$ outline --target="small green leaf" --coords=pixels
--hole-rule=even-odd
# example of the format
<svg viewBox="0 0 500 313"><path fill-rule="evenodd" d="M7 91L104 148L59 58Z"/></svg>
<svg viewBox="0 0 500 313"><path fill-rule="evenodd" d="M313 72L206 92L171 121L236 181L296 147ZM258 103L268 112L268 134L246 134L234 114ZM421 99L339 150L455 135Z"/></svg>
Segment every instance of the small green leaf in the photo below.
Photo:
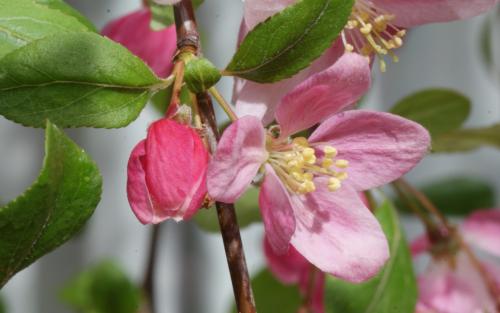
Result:
<svg viewBox="0 0 500 313"><path fill-rule="evenodd" d="M111 261L105 261L81 273L64 287L61 293L62 300L72 307L76 311L84 313L137 313L141 302L141 298L140 289L134 285L124 272L118 265Z"/></svg>
<svg viewBox="0 0 500 313"><path fill-rule="evenodd" d="M94 32L98 32L93 23L84 16L78 11L71 6L67 4L62 0L34 0L39 4L44 5L51 9L58 10L63 13L67 15L71 16L77 19L81 23L87 26L89 30Z"/></svg>
<svg viewBox="0 0 500 313"><path fill-rule="evenodd" d="M451 177L436 181L432 183L419 188L439 209L443 213L449 215L467 215L478 209L482 209L494 207L496 203L495 191L493 185L479 178L469 177ZM395 203L398 209L409 212L412 212L400 199L396 199Z"/></svg>
<svg viewBox="0 0 500 313"><path fill-rule="evenodd" d="M4 285L14 274L23 269L44 255L67 241L79 231L92 214L100 199L102 180L96 165L87 154L54 125L47 121L45 146L46 152L43 168L36 182L22 195L5 206L0 208L0 287Z"/></svg>
<svg viewBox="0 0 500 313"><path fill-rule="evenodd" d="M453 152L464 152L474 150L485 146L489 146L500 149L500 124L496 124L488 127L469 129L460 129L443 134L434 139L432 146L432 152L444 152L448 153Z"/></svg>
<svg viewBox="0 0 500 313"><path fill-rule="evenodd" d="M63 13L59 10L54 10L44 5L35 3L33 0L0 0L0 58L10 52L35 40L51 35L66 32L81 32L93 30L74 17Z"/></svg>
<svg viewBox="0 0 500 313"><path fill-rule="evenodd" d="M258 204L258 198L259 188L251 186L247 190L236 202L235 205L239 226L242 228L246 227L253 223L262 221ZM219 224L215 208L206 210L201 210L195 215L194 220L201 229L210 232L219 232Z"/></svg>
<svg viewBox="0 0 500 313"><path fill-rule="evenodd" d="M155 76L153 72L139 59L122 46L97 34L88 32L84 33L63 33L41 39L16 50L0 60L0 114L15 122L34 127L43 127L47 118L61 127L95 127L112 128L126 126L137 117L152 94L159 89L164 88L164 82Z"/></svg>
<svg viewBox="0 0 500 313"><path fill-rule="evenodd" d="M386 201L377 209L376 214L388 239L391 253L391 258L379 274L367 282L359 284L352 284L327 275L325 297L327 313L414 313L417 297L417 285L413 270L412 260L409 249L400 225L396 211L390 202Z"/></svg>
<svg viewBox="0 0 500 313"><path fill-rule="evenodd" d="M150 26L153 30L157 31L162 29L171 25L175 22L174 19L174 15L172 6L158 4L151 0L148 0L148 4L151 11L152 15ZM203 0L194 0L192 1L194 8L199 7L203 2Z"/></svg>
<svg viewBox="0 0 500 313"><path fill-rule="evenodd" d="M263 270L253 278L251 282L254 294L256 304L257 312L262 313L295 313L301 305L302 299L300 292L295 285L288 286L281 283L267 270ZM232 312L237 313L236 309L233 307Z"/></svg>
<svg viewBox="0 0 500 313"><path fill-rule="evenodd" d="M188 62L185 67L184 79L189 89L194 93L200 93L205 91L216 84L220 79L221 75L218 69L208 60L204 58L197 58L199 59L194 59Z"/></svg>
<svg viewBox="0 0 500 313"><path fill-rule="evenodd" d="M391 112L417 122L426 128L430 133L433 138L443 133L460 128L468 117L470 113L471 104L469 99L459 93L452 90L442 89L426 89L408 96L401 100L392 108Z"/></svg>
<svg viewBox="0 0 500 313"><path fill-rule="evenodd" d="M7 311L4 299L3 298L1 294L0 297L0 313L7 313Z"/></svg>
<svg viewBox="0 0 500 313"><path fill-rule="evenodd" d="M269 83L281 80L292 76L309 65L327 49L337 37L342 30L350 15L354 1L350 0L301 0L255 27L244 39L230 63L225 70L225 74L237 76L250 80L263 83Z"/></svg>

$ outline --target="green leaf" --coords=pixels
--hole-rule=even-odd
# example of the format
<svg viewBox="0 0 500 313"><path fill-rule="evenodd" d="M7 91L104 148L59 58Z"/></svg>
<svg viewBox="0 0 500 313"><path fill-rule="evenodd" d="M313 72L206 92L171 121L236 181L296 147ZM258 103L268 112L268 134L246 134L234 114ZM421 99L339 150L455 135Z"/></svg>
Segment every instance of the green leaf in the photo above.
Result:
<svg viewBox="0 0 500 313"><path fill-rule="evenodd" d="M259 188L251 186L247 190L235 203L236 212L237 212L239 226L242 228L246 227L253 223L262 221L258 204L258 198ZM211 232L219 232L219 224L215 207L207 210L201 210L195 215L194 220L201 229Z"/></svg>
<svg viewBox="0 0 500 313"><path fill-rule="evenodd" d="M254 293L255 300L257 308L257 312L262 313L296 313L302 302L302 298L298 289L295 285L289 286L285 285L280 282L267 270L263 270L253 278L251 282ZM237 313L236 309L233 307L232 312Z"/></svg>
<svg viewBox="0 0 500 313"><path fill-rule="evenodd" d="M433 138L443 133L460 128L470 114L471 105L470 100L456 91L445 89L426 89L410 95L401 100L392 108L391 112L417 122L426 128L430 133Z"/></svg>
<svg viewBox="0 0 500 313"><path fill-rule="evenodd" d="M474 150L485 146L489 146L500 149L500 124L496 124L488 127L469 129L461 129L440 135L433 141L432 148L432 152L464 152Z"/></svg>
<svg viewBox="0 0 500 313"><path fill-rule="evenodd" d="M98 31L90 20L89 20L78 11L71 6L67 4L62 0L34 0L39 4L44 5L51 9L58 10L63 13L67 15L71 16L77 19L81 23L87 26L88 30L95 32L99 32Z"/></svg>
<svg viewBox="0 0 500 313"><path fill-rule="evenodd" d="M55 10L51 9L45 5L38 4L31 0L0 0L0 58L10 52L35 40L40 39L49 35L58 34L65 32L81 32L93 30L74 17L63 13L59 10Z"/></svg>
<svg viewBox="0 0 500 313"><path fill-rule="evenodd" d="M137 117L152 94L159 89L166 87L165 82L156 77L152 71L139 59L122 46L97 34L88 33L63 33L41 39L14 51L0 60L0 114L15 122L34 127L43 127L47 118L61 127L95 127L112 128L126 126Z"/></svg>
<svg viewBox="0 0 500 313"><path fill-rule="evenodd" d="M2 296L0 294L0 313L7 313L7 311L6 307L5 302Z"/></svg>
<svg viewBox="0 0 500 313"><path fill-rule="evenodd" d="M64 287L61 293L62 300L71 306L74 310L84 313L137 313L141 302L141 296L140 289L134 285L119 266L111 261L105 261L81 273Z"/></svg>
<svg viewBox="0 0 500 313"><path fill-rule="evenodd" d="M47 121L45 146L46 154L41 173L33 185L22 195L0 209L0 287L4 285L14 274L23 269L44 255L67 241L80 230L93 213L100 199L102 182L97 166L86 153L53 124Z"/></svg>
<svg viewBox="0 0 500 313"><path fill-rule="evenodd" d="M459 215L463 216L469 214L475 210L494 207L496 203L496 197L494 187L491 183L485 181L480 178L468 177L451 177L436 181L430 184L425 185L419 188L445 215ZM413 212L400 199L396 199L395 203L398 209L408 212Z"/></svg>
<svg viewBox="0 0 500 313"><path fill-rule="evenodd" d="M293 5L288 7L255 27L244 39L230 63L227 67L224 74L238 76L250 80L263 83L269 83L281 80L292 76L309 65L327 49L337 37L342 30L350 15L354 1L350 0L302 0Z"/></svg>
<svg viewBox="0 0 500 313"><path fill-rule="evenodd" d="M218 69L208 60L204 58L197 58L199 59L194 59L188 62L185 67L184 79L189 89L194 93L200 93L205 91L216 84L220 79L221 75Z"/></svg>
<svg viewBox="0 0 500 313"><path fill-rule="evenodd" d="M339 280L333 277L327 276L325 299L326 303L326 312L331 313L414 313L417 297L417 285L413 270L412 261L409 249L400 225L396 211L390 202L386 201L377 209L376 214L388 239L391 253L391 258L379 274L367 282L359 284L354 284Z"/></svg>
<svg viewBox="0 0 500 313"><path fill-rule="evenodd" d="M157 31L162 29L171 25L175 22L174 19L173 6L162 5L158 4L151 0L148 0L148 4L151 11L152 15L150 26L153 30ZM199 7L203 2L205 0L194 0L192 1L194 8Z"/></svg>

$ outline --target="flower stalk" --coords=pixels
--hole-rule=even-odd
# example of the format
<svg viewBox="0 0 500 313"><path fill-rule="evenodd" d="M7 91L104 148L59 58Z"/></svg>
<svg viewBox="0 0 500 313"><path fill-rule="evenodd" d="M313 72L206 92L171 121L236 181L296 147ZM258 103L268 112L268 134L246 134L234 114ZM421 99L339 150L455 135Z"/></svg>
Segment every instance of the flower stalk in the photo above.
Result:
<svg viewBox="0 0 500 313"><path fill-rule="evenodd" d="M233 204L221 203L216 203L218 217L232 283L237 308L239 313L255 313L256 310L244 253L239 227L237 220L235 209ZM191 0L183 0L174 6L174 14L178 38L177 45L180 53L190 52L196 55L200 49L199 36ZM207 132L212 133L206 136L209 143L209 147L214 148L219 137L215 116L211 100L206 92L197 94L197 101L200 117L202 121L207 127Z"/></svg>

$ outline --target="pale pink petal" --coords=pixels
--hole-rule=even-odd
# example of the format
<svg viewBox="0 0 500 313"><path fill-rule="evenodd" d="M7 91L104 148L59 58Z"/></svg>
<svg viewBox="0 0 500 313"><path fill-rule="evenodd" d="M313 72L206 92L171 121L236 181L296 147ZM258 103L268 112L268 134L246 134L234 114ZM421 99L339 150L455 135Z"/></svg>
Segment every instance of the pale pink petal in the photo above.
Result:
<svg viewBox="0 0 500 313"><path fill-rule="evenodd" d="M259 197L259 206L261 210L267 240L277 254L283 254L287 252L290 240L295 230L295 220L291 200L287 190L271 166L266 164L265 168L266 172L264 180L261 186Z"/></svg>
<svg viewBox="0 0 500 313"><path fill-rule="evenodd" d="M146 185L145 176L145 172L143 166L143 159L145 155L145 140L141 140L135 147L132 152L128 162L127 173L127 195L129 203L134 213L142 224L148 224L153 222L155 213L151 201Z"/></svg>
<svg viewBox="0 0 500 313"><path fill-rule="evenodd" d="M133 53L145 61L154 71L159 77L165 77L169 75L173 67L172 60L177 48L176 43L176 33L175 26L171 26L159 31L154 31L150 29L151 12L147 9L141 9L111 22L104 27L102 34L117 42L121 43Z"/></svg>
<svg viewBox="0 0 500 313"><path fill-rule="evenodd" d="M424 235L421 235L411 242L410 247L411 252L413 256L417 256L423 253L428 251L431 246L431 244L426 234L422 234Z"/></svg>
<svg viewBox="0 0 500 313"><path fill-rule="evenodd" d="M265 131L259 119L252 116L244 116L231 124L225 131L218 145L214 156L209 165L207 175L208 192L212 198L218 201L229 203L233 203L247 188L257 173L260 167L267 158L267 153L265 149Z"/></svg>
<svg viewBox="0 0 500 313"><path fill-rule="evenodd" d="M484 250L496 256L500 257L500 209L491 209L489 210L482 210L472 213L465 221L462 226L462 231L467 241Z"/></svg>
<svg viewBox="0 0 500 313"><path fill-rule="evenodd" d="M263 21L269 17L281 11L288 6L296 2L296 0L248 0L244 2L244 20L246 21L248 29L253 29L257 24Z"/></svg>
<svg viewBox="0 0 500 313"><path fill-rule="evenodd" d="M277 254L266 239L264 241L264 251L269 269L280 281L286 284L295 284L299 282L302 276L308 273L312 268L309 262L291 245L285 254Z"/></svg>
<svg viewBox="0 0 500 313"><path fill-rule="evenodd" d="M313 75L298 85L285 95L279 104L276 109L276 119L281 128L281 136L286 137L297 132L308 128L324 120L333 114L338 112L357 101L370 88L371 77L371 73L368 59L358 54L352 53L346 53L331 66L323 71Z"/></svg>
<svg viewBox="0 0 500 313"><path fill-rule="evenodd" d="M372 0L375 5L396 16L394 23L399 26L406 27L437 22L445 22L473 17L482 13L493 7L499 0Z"/></svg>
<svg viewBox="0 0 500 313"><path fill-rule="evenodd" d="M341 44L337 42L334 46L328 50L310 66L291 78L283 80L279 82L271 84L262 84L246 81L238 87L238 91L234 98L236 102L236 111L238 116L251 115L261 118L264 125L271 123L274 119L275 109L282 97L300 83L309 77L329 67L337 61L339 57L343 55L344 49Z"/></svg>
<svg viewBox="0 0 500 313"><path fill-rule="evenodd" d="M388 243L379 223L370 211L365 206L355 190L346 185L335 192L330 192L326 187L327 181L319 178L316 182L316 191L303 196L294 198L295 203L294 208L296 220L296 230L292 238L292 245L310 262L323 271L345 280L353 282L360 282L370 278L377 274L389 257Z"/></svg>
<svg viewBox="0 0 500 313"><path fill-rule="evenodd" d="M320 125L310 137L309 141L316 144L327 143L334 146L338 151L338 158L347 160L349 164L347 171L349 178L345 181L357 190L364 190L383 185L400 177L412 169L425 156L430 144L430 138L427 130L417 123L389 113L376 112L363 110L341 112L331 117Z"/></svg>
<svg viewBox="0 0 500 313"><path fill-rule="evenodd" d="M325 295L325 273L321 272L317 270L310 270L307 275L303 276L299 286L301 291L304 296L311 291L307 290L310 288L311 279L314 279L314 286L312 292L312 296L311 303L312 313L325 313L325 300L324 302ZM314 274L314 277L309 276Z"/></svg>

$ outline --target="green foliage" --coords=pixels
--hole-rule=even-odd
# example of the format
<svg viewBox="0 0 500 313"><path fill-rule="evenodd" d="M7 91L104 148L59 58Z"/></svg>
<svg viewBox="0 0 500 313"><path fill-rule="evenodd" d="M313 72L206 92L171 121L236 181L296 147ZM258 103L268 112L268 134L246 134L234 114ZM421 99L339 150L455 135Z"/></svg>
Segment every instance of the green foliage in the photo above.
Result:
<svg viewBox="0 0 500 313"><path fill-rule="evenodd" d="M442 134L460 128L470 114L471 105L469 99L459 93L452 90L444 89L426 89L410 95L401 100L392 108L391 112L417 122L426 128L430 133L433 139Z"/></svg>
<svg viewBox="0 0 500 313"><path fill-rule="evenodd" d="M150 25L151 29L158 31L173 24L174 22L174 15L172 6L162 5L156 3L151 0L148 0L148 4L150 9L152 13L152 16ZM195 8L199 7L203 2L205 0L193 0L192 2Z"/></svg>
<svg viewBox="0 0 500 313"><path fill-rule="evenodd" d="M489 183L479 178L455 176L443 179L418 188L438 207L440 211L447 215L457 215L464 216L469 214L478 209L482 209L494 207L496 203L496 197L494 187ZM398 209L407 212L412 212L401 199L396 199L395 203Z"/></svg>
<svg viewBox="0 0 500 313"><path fill-rule="evenodd" d="M0 313L7 313L7 311L5 303L2 296L0 294Z"/></svg>
<svg viewBox="0 0 500 313"><path fill-rule="evenodd" d="M464 129L460 129L443 134L435 139L433 143L432 150L434 152L465 152L477 149L485 146L489 146L500 149L500 124L494 124L494 125L482 128Z"/></svg>
<svg viewBox="0 0 500 313"><path fill-rule="evenodd" d="M253 223L261 221L261 218L258 203L258 197L259 189L252 186L236 201L235 206L238 218L238 222L241 228L246 227ZM201 210L195 215L194 220L202 229L211 232L219 232L219 224L215 207L208 210Z"/></svg>
<svg viewBox="0 0 500 313"><path fill-rule="evenodd" d="M0 58L10 52L35 40L43 38L50 35L66 32L76 32L93 31L93 28L91 28L73 15L68 15L59 10L55 10L45 3L52 2L47 0L42 2L45 4L38 4L31 0L0 0Z"/></svg>
<svg viewBox="0 0 500 313"><path fill-rule="evenodd" d="M36 3L47 6L47 7L52 9L57 10L65 14L73 17L77 19L81 23L87 26L90 31L98 32L94 25L84 16L79 12L69 5L62 0L35 0Z"/></svg>
<svg viewBox="0 0 500 313"><path fill-rule="evenodd" d="M237 76L250 80L263 83L275 82L292 76L309 65L314 60L320 56L333 42L345 25L351 12L354 0L301 0L258 25L247 34L230 63L225 70L225 74Z"/></svg>
<svg viewBox="0 0 500 313"><path fill-rule="evenodd" d="M257 312L262 313L296 313L302 302L302 298L298 289L296 286L288 286L281 283L267 270L263 270L253 278L251 282L254 294L256 304ZM234 307L232 310L233 313L237 312Z"/></svg>
<svg viewBox="0 0 500 313"><path fill-rule="evenodd" d="M216 84L220 79L221 75L218 69L208 60L204 58L200 58L191 60L187 63L185 68L184 79L189 89L194 93L200 93L205 91Z"/></svg>
<svg viewBox="0 0 500 313"><path fill-rule="evenodd" d="M0 60L0 114L15 122L34 127L43 127L47 118L61 127L97 127L110 128L126 126L137 117L153 92L165 87L165 82L156 77L152 71L139 59L122 46L97 34L88 32L84 33L62 33L44 38L17 49Z"/></svg>
<svg viewBox="0 0 500 313"><path fill-rule="evenodd" d="M392 204L386 200L376 211L376 215L388 239L391 253L391 258L379 274L367 282L359 284L354 284L339 280L331 276L327 276L325 299L326 305L326 312L331 313L414 313L417 297L417 287L410 252L399 222L397 214Z"/></svg>
<svg viewBox="0 0 500 313"><path fill-rule="evenodd" d="M81 273L74 279L65 286L61 293L62 300L72 307L76 311L84 313L137 313L141 302L141 296L140 289L135 286L118 265L110 261L105 261Z"/></svg>
<svg viewBox="0 0 500 313"><path fill-rule="evenodd" d="M102 180L96 165L86 153L53 124L47 121L46 132L45 157L42 170L37 180L25 193L5 206L0 208L0 287L4 285L13 275L68 240L79 231L92 214L100 199L102 184Z"/></svg>

